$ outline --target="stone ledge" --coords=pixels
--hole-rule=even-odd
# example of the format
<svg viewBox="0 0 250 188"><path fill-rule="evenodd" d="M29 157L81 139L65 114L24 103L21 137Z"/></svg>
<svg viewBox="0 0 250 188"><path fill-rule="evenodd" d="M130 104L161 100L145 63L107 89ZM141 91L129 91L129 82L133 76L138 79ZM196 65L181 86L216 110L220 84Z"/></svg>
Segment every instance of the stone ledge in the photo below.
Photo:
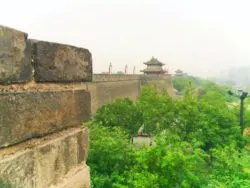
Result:
<svg viewBox="0 0 250 188"><path fill-rule="evenodd" d="M35 80L38 82L71 82L92 81L92 56L89 50L68 45L50 42L33 40L30 40L32 45L32 53L34 58Z"/></svg>
<svg viewBox="0 0 250 188"><path fill-rule="evenodd" d="M0 178L7 180L14 186L22 188L42 188L51 186L59 183L64 177L67 174L72 170L79 166L86 167L85 163L87 158L88 146L88 129L73 128L50 135L40 139L33 139L19 145L16 145L12 147L6 148L0 150ZM88 178L90 174L86 174L83 178Z"/></svg>
<svg viewBox="0 0 250 188"><path fill-rule="evenodd" d="M16 84L4 85L0 85L0 93L14 93L19 92L17 93L24 92L32 92L57 91L77 90L87 90L88 86L89 85L93 83L87 82L68 83L37 83L33 81L25 84Z"/></svg>
<svg viewBox="0 0 250 188"><path fill-rule="evenodd" d="M7 93L0 93L0 147L5 147L36 137L40 137L52 133L57 132L63 129L70 127L78 126L89 119L91 114L91 107L90 92L83 90L74 90L72 91L57 91L35 92Z"/></svg>
<svg viewBox="0 0 250 188"><path fill-rule="evenodd" d="M0 84L21 83L25 82L30 81L32 76L31 53L30 44L27 40L27 34L21 31L16 30L8 27L2 26L0 24Z"/></svg>

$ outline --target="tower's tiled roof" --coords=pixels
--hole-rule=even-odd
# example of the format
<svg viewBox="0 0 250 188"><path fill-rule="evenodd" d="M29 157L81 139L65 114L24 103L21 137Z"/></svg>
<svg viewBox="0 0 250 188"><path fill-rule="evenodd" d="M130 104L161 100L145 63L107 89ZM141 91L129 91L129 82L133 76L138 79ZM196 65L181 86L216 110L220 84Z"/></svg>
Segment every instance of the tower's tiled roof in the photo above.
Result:
<svg viewBox="0 0 250 188"><path fill-rule="evenodd" d="M183 71L179 69L178 69L174 72L179 73L183 73Z"/></svg>
<svg viewBox="0 0 250 188"><path fill-rule="evenodd" d="M162 65L160 66L164 65L165 65L165 64L161 62L157 59L153 57L148 61L143 63L146 65Z"/></svg>
<svg viewBox="0 0 250 188"><path fill-rule="evenodd" d="M165 64L161 62L157 59L153 57L148 61L143 63L148 66L143 70L141 72L152 74L164 74L164 69L163 71L162 66Z"/></svg>

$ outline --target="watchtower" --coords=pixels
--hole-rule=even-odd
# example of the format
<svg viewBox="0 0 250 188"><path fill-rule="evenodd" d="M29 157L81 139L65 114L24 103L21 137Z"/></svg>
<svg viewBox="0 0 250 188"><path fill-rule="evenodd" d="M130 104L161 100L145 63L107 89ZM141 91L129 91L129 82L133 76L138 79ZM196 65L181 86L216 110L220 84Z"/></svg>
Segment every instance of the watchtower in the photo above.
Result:
<svg viewBox="0 0 250 188"><path fill-rule="evenodd" d="M148 61L143 63L148 66L143 70L140 71L143 72L145 73L143 74L163 74L165 73L162 67L164 64L165 66L165 64L161 62L157 59L153 57Z"/></svg>

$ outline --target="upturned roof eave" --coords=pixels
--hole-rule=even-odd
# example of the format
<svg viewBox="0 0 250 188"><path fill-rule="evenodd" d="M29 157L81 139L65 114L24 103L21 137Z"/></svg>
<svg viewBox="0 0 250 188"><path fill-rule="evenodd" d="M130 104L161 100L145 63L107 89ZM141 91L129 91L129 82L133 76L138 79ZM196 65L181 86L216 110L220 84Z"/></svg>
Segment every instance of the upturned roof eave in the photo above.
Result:
<svg viewBox="0 0 250 188"><path fill-rule="evenodd" d="M165 72L162 70L157 71L149 70L142 70L139 72L154 72L152 73L161 72Z"/></svg>
<svg viewBox="0 0 250 188"><path fill-rule="evenodd" d="M142 64L149 65L161 65L161 66L166 64L160 62L158 63L145 62Z"/></svg>

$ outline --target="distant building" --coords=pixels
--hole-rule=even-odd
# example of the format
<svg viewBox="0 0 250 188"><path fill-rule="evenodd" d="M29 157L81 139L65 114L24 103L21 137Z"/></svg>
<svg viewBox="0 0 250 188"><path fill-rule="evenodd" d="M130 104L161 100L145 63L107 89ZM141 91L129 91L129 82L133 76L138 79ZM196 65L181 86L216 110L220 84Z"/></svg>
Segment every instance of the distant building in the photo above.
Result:
<svg viewBox="0 0 250 188"><path fill-rule="evenodd" d="M175 76L184 76L185 75L183 71L179 69L178 68L175 72Z"/></svg>
<svg viewBox="0 0 250 188"><path fill-rule="evenodd" d="M163 74L165 73L162 67L164 64L165 66L165 64L161 62L157 59L153 57L148 61L143 63L148 66L143 70L140 71L143 72L145 73L143 74Z"/></svg>

